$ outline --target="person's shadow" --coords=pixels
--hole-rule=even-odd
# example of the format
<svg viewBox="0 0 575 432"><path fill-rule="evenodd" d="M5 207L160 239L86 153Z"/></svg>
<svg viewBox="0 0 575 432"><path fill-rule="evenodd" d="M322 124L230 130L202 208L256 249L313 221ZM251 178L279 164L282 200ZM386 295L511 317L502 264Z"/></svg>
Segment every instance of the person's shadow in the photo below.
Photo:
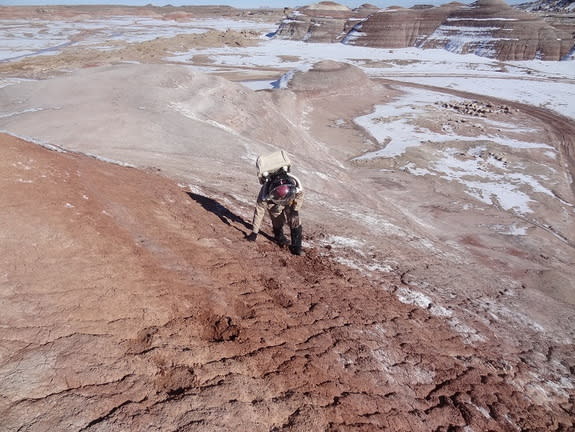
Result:
<svg viewBox="0 0 575 432"><path fill-rule="evenodd" d="M252 224L246 221L241 217L237 215L215 200L206 196L191 192L185 192L188 196L202 206L206 210L218 216L223 223L240 231L245 235L249 234L252 228ZM265 237L269 240L273 240L273 238L260 230L259 234ZM239 224L246 228L249 231L247 232L239 228L234 224Z"/></svg>

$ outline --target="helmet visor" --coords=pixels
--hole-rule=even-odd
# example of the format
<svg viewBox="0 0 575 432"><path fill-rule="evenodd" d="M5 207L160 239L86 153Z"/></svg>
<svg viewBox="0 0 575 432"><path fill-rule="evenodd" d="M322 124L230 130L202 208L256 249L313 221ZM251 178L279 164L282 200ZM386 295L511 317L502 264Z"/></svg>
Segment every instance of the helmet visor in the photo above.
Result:
<svg viewBox="0 0 575 432"><path fill-rule="evenodd" d="M296 187L291 184L282 184L274 188L269 192L268 199L276 204L285 205L291 202L295 196L296 192Z"/></svg>

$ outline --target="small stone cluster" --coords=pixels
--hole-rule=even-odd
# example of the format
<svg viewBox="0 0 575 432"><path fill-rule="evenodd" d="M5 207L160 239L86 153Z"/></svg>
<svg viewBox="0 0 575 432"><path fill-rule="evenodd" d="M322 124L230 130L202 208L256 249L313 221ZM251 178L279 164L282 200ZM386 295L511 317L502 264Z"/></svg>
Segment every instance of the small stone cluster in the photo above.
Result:
<svg viewBox="0 0 575 432"><path fill-rule="evenodd" d="M512 109L505 105L494 106L493 104L476 101L466 101L464 102L459 102L437 103L443 108L455 110L459 113L479 117L487 117L488 114L497 113L510 114Z"/></svg>
<svg viewBox="0 0 575 432"><path fill-rule="evenodd" d="M508 161L506 155L502 152L501 152L482 151L480 155L479 156L483 159L487 160L491 158L503 164L503 166L507 166L508 165Z"/></svg>

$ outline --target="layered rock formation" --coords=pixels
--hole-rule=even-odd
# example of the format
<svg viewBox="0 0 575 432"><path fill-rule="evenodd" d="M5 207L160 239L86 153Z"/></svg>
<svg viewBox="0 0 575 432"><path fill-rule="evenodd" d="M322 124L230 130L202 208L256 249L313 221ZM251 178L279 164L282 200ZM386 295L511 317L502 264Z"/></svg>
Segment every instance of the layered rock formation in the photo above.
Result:
<svg viewBox="0 0 575 432"><path fill-rule="evenodd" d="M433 33L447 18L454 10L463 6L457 2L440 7L421 9L392 8L372 14L365 20L358 24L346 35L345 42L354 45L387 48L401 48L418 45L429 35Z"/></svg>
<svg viewBox="0 0 575 432"><path fill-rule="evenodd" d="M561 30L572 35L575 35L575 0L538 0L538 1L517 5L516 7L536 14L545 20L550 25L557 29ZM575 59L575 45L571 51L570 55L564 57L566 59Z"/></svg>
<svg viewBox="0 0 575 432"><path fill-rule="evenodd" d="M419 45L425 48L444 48L453 52L465 54L469 53L506 60L523 60L537 58L547 60L559 60L569 53L573 45L573 38L567 33L553 27L537 16L514 9L509 6L502 0L480 0L469 8L465 7L459 8L451 13L445 21L428 37Z"/></svg>
<svg viewBox="0 0 575 432"><path fill-rule="evenodd" d="M420 7L408 9L396 7L380 10L371 5L365 5L352 11L336 6L331 2L324 2L296 10L290 17L282 22L276 36L282 38L318 42L341 42L352 45L387 48L401 48L415 46L423 48L443 48L449 51L464 54L472 54L505 60L526 60L530 59L559 60L566 58L573 49L574 39L568 29L558 29L538 16L512 8L502 0L480 0L470 6L455 2L438 7Z"/></svg>
<svg viewBox="0 0 575 432"><path fill-rule="evenodd" d="M575 13L575 0L539 0L534 2L524 3L517 6L518 8L529 11L543 11L556 12L571 13Z"/></svg>
<svg viewBox="0 0 575 432"><path fill-rule="evenodd" d="M283 20L276 33L276 37L284 39L302 40L312 42L333 42L340 41L350 29L348 21L357 22L354 18L354 13L351 9L333 2L326 1L296 9L287 18Z"/></svg>

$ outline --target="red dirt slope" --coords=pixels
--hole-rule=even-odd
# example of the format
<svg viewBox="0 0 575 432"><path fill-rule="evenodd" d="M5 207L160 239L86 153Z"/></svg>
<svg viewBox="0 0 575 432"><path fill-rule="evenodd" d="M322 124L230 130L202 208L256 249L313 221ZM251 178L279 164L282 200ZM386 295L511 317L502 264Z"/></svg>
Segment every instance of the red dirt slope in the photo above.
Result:
<svg viewBox="0 0 575 432"><path fill-rule="evenodd" d="M533 390L539 372L518 358L507 357L494 337L472 344L462 339L439 313L399 302L394 294L403 283L393 276L377 285L312 249L306 257L292 257L263 238L254 246L243 241L246 222L211 198L186 193L168 179L131 168L120 167L75 154L53 152L8 136L0 136L0 302L0 429L4 431L74 430L79 431L308 431L331 430L452 431L573 430L573 396Z"/></svg>

